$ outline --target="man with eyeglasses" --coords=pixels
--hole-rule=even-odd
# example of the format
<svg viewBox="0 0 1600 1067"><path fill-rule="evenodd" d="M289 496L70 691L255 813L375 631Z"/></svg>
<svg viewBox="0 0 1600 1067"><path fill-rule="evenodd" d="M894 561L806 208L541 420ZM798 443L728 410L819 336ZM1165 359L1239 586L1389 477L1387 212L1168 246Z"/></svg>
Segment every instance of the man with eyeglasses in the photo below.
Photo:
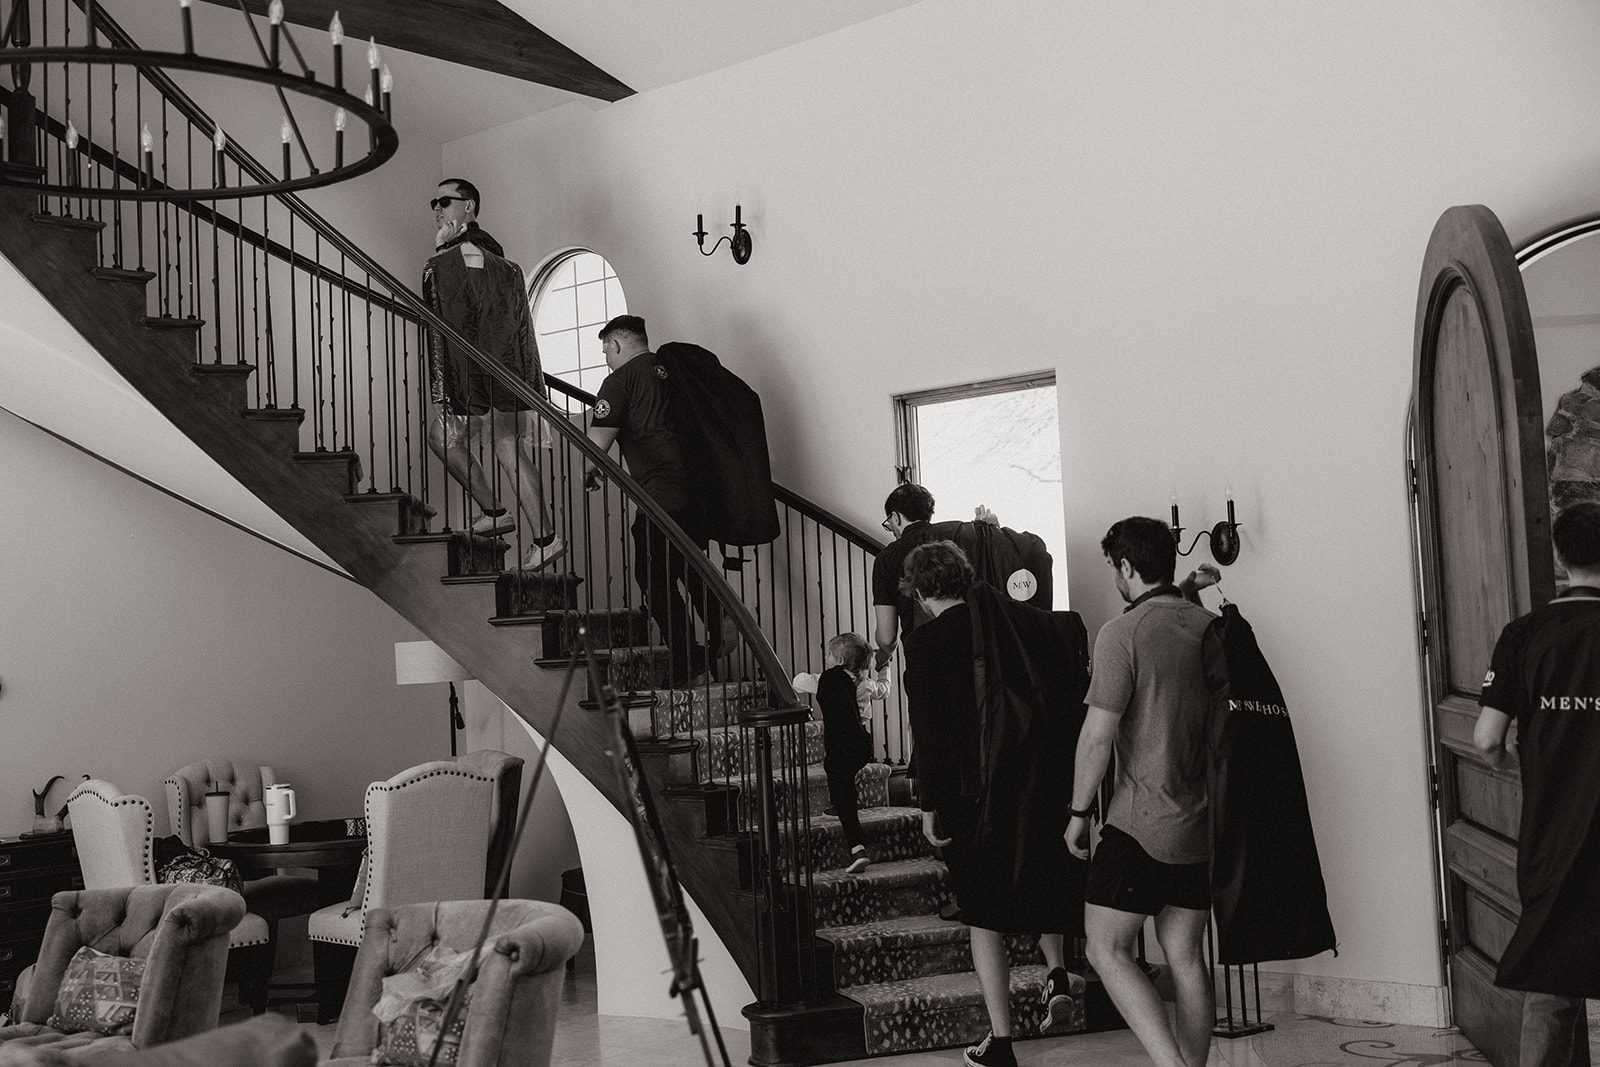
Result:
<svg viewBox="0 0 1600 1067"><path fill-rule="evenodd" d="M884 506L886 517L881 526L895 539L880 552L874 562L872 576L876 650L875 669L882 669L891 659L900 632L910 633L916 627L918 607L913 599L900 591L905 559L912 549L925 542L938 539L931 526L935 503L933 495L922 485L906 482L897 486L886 498ZM980 504L975 510L975 520L999 525L998 516Z"/></svg>
<svg viewBox="0 0 1600 1067"><path fill-rule="evenodd" d="M544 501L541 467L534 446L551 447L550 431L528 401L495 380L489 371L435 330L429 333L430 394L439 411L427 425L427 444L482 510L469 529L478 536L497 537L517 530L517 520L501 502L498 476L491 482L477 456L486 433L496 465L514 489L518 506L530 529L529 546L521 566L532 571L549 565L565 552ZM439 183L437 196L430 201L437 227L435 255L426 262L422 290L431 308L479 351L500 363L541 395L545 388L533 330L522 268L505 258L502 245L476 222L482 196L472 182L454 177Z"/></svg>

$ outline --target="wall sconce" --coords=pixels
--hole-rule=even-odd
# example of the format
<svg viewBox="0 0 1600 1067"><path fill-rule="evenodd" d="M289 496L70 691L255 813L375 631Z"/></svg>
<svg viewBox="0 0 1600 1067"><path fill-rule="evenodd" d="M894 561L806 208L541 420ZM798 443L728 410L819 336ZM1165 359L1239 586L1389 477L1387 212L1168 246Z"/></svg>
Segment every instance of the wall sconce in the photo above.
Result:
<svg viewBox="0 0 1600 1067"><path fill-rule="evenodd" d="M1203 529L1196 535L1188 551L1181 548L1183 528L1180 523L1176 489L1171 492L1171 525L1175 544L1179 555L1186 556L1194 551L1202 538L1208 538L1210 551L1216 563L1223 566L1230 565L1238 559L1240 543L1231 488L1225 490L1227 519L1214 525L1209 531Z"/></svg>
<svg viewBox="0 0 1600 1067"><path fill-rule="evenodd" d="M715 242L709 251L704 249L704 242L708 234L704 227L703 214L697 214L697 229L694 233L703 256L712 256L724 241L728 241L733 260L741 265L749 261L752 250L752 240L750 232L742 221L742 207L736 204L735 219L731 226L734 232L732 236L725 235Z"/></svg>

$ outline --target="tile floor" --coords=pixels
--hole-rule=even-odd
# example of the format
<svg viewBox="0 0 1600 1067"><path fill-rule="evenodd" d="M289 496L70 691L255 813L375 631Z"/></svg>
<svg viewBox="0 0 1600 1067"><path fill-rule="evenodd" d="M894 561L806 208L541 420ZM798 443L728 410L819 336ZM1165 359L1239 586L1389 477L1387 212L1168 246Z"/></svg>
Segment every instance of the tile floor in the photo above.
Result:
<svg viewBox="0 0 1600 1067"><path fill-rule="evenodd" d="M1258 1035L1214 1041L1209 1067L1442 1067L1489 1062L1456 1031L1268 1012L1266 1019L1275 1029ZM684 1022L597 1015L592 950L586 947L565 983L552 1060L557 1067L703 1067L708 1061ZM1151 1062L1130 1032L1120 1032L1035 1039L1017 1044L1018 1061L1024 1067L1143 1067ZM961 1062L959 1049L860 1060L843 1067L950 1067ZM729 1063L737 1067L749 1061L748 1033L730 1028L723 1031ZM325 1056L331 1049L335 1027L307 1025ZM714 1005L720 1015L737 1019L740 1005ZM238 1009L227 1012L224 1022L248 1018L248 1010ZM279 973L279 982L302 977Z"/></svg>

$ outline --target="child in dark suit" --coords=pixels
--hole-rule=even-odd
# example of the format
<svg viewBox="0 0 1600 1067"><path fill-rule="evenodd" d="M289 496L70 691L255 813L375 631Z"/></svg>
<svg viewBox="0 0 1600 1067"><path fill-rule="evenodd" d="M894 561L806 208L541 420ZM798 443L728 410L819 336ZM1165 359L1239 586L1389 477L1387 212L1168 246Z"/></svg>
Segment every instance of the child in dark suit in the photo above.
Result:
<svg viewBox="0 0 1600 1067"><path fill-rule="evenodd" d="M864 845L859 819L855 775L872 758L872 741L861 720L857 689L868 678L872 651L863 637L853 633L837 635L827 643L826 668L817 681L817 700L822 713L824 749L823 765L827 776L830 802L841 824L850 855L845 871L858 874L867 869L871 861Z"/></svg>

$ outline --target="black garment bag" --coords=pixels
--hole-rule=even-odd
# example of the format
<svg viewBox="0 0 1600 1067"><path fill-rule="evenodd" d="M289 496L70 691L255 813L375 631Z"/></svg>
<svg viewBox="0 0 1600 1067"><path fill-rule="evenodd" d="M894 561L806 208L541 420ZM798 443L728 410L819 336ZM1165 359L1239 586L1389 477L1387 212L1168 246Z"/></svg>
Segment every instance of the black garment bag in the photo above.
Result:
<svg viewBox="0 0 1600 1067"><path fill-rule="evenodd" d="M1212 871L1213 911L1218 931L1218 963L1230 965L1305 958L1336 947L1292 724L1280 687L1261 652L1252 629L1233 604L1223 604L1221 616L1210 624L1202 644L1206 678L1211 697L1210 814L1213 848Z"/></svg>

